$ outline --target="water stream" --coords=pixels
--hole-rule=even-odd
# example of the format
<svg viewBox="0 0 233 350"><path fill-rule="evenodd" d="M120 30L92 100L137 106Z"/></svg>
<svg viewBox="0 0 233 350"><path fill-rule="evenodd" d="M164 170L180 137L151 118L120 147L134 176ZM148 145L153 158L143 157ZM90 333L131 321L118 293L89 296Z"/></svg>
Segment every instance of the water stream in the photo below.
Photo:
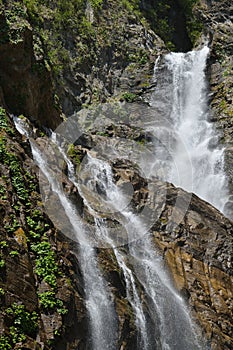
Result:
<svg viewBox="0 0 233 350"><path fill-rule="evenodd" d="M227 180L224 171L224 148L218 145L218 136L213 124L209 120L208 97L208 89L205 71L209 50L205 45L201 50L184 53L172 53L165 55L161 67L157 61L155 68L155 79L158 85L152 97L151 104L165 117L167 125L167 129L155 129L154 132L158 140L162 141L162 146L158 147L156 153L160 161L159 166L163 168L163 172L162 179L172 182L176 186L181 187L188 191L193 192L222 211L224 211L224 206L228 199ZM158 159L155 167L158 167Z"/></svg>

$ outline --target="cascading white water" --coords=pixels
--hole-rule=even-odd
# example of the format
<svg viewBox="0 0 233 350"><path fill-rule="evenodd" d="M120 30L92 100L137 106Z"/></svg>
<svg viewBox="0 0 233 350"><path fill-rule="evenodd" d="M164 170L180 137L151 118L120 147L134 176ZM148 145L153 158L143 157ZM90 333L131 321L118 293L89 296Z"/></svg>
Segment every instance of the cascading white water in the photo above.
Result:
<svg viewBox="0 0 233 350"><path fill-rule="evenodd" d="M115 350L117 342L116 337L117 331L115 310L113 304L113 299L105 281L99 270L96 254L82 224L82 222L76 208L65 194L59 181L58 172L53 162L53 167L51 167L51 160L40 148L34 140L30 139L31 146L34 160L48 181L51 191L56 194L63 209L63 215L62 220L68 220L70 224L69 229L71 229L76 239L79 243L78 256L84 280L86 297L86 306L89 314L90 324L91 350ZM56 134L52 134L52 139L60 154L67 163L71 178L75 178L73 165L69 160L59 142L56 138ZM17 118L14 119L18 131L27 136L29 135L27 128L25 128L23 122Z"/></svg>
<svg viewBox="0 0 233 350"><path fill-rule="evenodd" d="M119 250L116 244L116 238L112 239L107 227L104 219L98 217L98 213L96 213L93 207L93 203L89 203L88 199L86 199L86 194L91 192L92 193L96 193L96 188L101 189L102 195L100 199L103 205L101 207L101 215L103 212L112 213L119 211L123 208L127 207L128 201L124 196L119 196L119 191L113 181L111 167L105 162L99 159L94 158L89 155L83 169L82 173L86 174L85 179L85 185L78 184L79 190L83 197L84 201L90 212L96 215L95 219L96 233L99 240L104 246L107 244L112 248L119 266L123 273L126 285L126 292L127 298L132 307L135 317L135 324L139 333L138 346L140 349L149 350L149 345L146 322L142 304L139 297L134 276L132 272L126 263L124 254ZM83 192L82 189L85 187L88 191Z"/></svg>
<svg viewBox="0 0 233 350"><path fill-rule="evenodd" d="M164 262L160 255L156 252L152 242L152 238L148 235L141 240L134 244L130 245L130 253L134 260L134 270L139 280L143 286L149 299L151 316L157 317L159 328L159 343L158 348L164 350L185 350L189 349L192 350L205 349L205 343L201 344L198 333L198 329L192 320L186 305L181 296L177 293L172 284L165 269Z"/></svg>
<svg viewBox="0 0 233 350"><path fill-rule="evenodd" d="M151 104L155 106L160 102L160 108L166 117L168 128L172 128L173 138L170 145L166 145L166 151L159 155L159 159L167 161L166 168L163 164L163 179L171 182L178 186L196 194L222 211L228 198L226 177L224 173L224 149L217 146L218 136L212 123L208 121L209 116L208 109L208 92L205 73L206 65L209 49L205 46L201 50L184 53L170 53L165 56L164 61L161 80L158 80L157 92L152 96ZM158 79L159 70L156 65L155 72L155 79ZM162 98L158 94L161 89L167 96ZM156 136L161 139L161 135ZM169 157L164 153L169 153Z"/></svg>
<svg viewBox="0 0 233 350"><path fill-rule="evenodd" d="M135 322L139 335L138 343L138 347L145 350L149 349L149 343L147 331L147 326L142 304L138 293L134 276L131 270L126 263L126 258L121 251L121 250L116 247L114 243L109 236L108 230L103 219L96 218L96 224L98 235L101 239L108 243L113 249L116 258L119 266L123 273L126 285L126 292L127 298L132 307L135 317Z"/></svg>
<svg viewBox="0 0 233 350"><path fill-rule="evenodd" d="M144 289L146 293L150 309L150 313L155 325L159 325L159 329L154 329L155 334L152 345L148 339L146 331L146 321L140 303L139 295L135 289L135 284L132 272L126 265L119 248L113 246L118 263L124 273L126 283L128 299L132 305L137 318L136 323L141 333L144 337L144 342L140 349L146 350L150 349L173 350L192 350L205 349L205 344L200 344L197 334L197 329L190 316L186 305L181 297L174 288L165 270L162 258L156 251L149 233L140 240L134 241L129 244L129 257L133 262L134 272ZM137 239L140 235L142 223L139 218L127 207L123 207L118 203L124 203L123 194L114 183L110 165L103 161L98 159L89 158L89 162L86 165L88 173L94 175L89 177L93 180L84 182L89 191L93 192L97 185L101 186L106 200L111 207L111 212L119 212L118 219L127 230L129 238L135 236L135 230L138 231ZM99 225L99 231L105 241L112 243L109 232L103 225L103 220ZM103 173L109 175L103 177Z"/></svg>
<svg viewBox="0 0 233 350"><path fill-rule="evenodd" d="M115 350L117 346L117 323L113 303L113 299L105 281L99 270L95 249L90 246L81 246L79 255L81 255L81 267L84 278L86 298L86 305L89 313L90 319L92 343L92 350L100 350L104 349L109 350Z"/></svg>
<svg viewBox="0 0 233 350"><path fill-rule="evenodd" d="M206 345L201 344L197 335L198 331L192 321L185 303L173 286L165 269L163 261L155 249L152 238L149 234L145 235L144 224L128 207L129 201L114 183L111 167L107 162L87 156L86 171L91 180L85 174L85 165L82 171L85 181L77 182L73 166L59 142L54 133L52 137L68 167L69 179L79 190L87 207L94 212L98 208L103 216L111 213L127 232L129 247L129 252L128 256L118 247L103 219L96 218L96 234L113 248L118 264L122 271L125 281L127 298L135 315L135 321L140 337L138 344L138 350L204 350ZM169 85L168 97L164 96L156 101L174 130L172 130L170 155L164 153L163 147L158 147L155 165L163 168L160 177L186 189L192 191L221 209L226 201L225 178L223 170L223 150L210 144L216 137L211 123L208 122L207 91L205 80L205 66L208 53L208 48L186 54L180 53L166 55L163 74L168 75L168 81L164 83ZM86 296L86 304L89 315L92 341L91 350L113 350L117 348L116 342L117 324L111 294L106 282L100 272L95 251L81 223L81 219L75 207L65 194L45 155L37 147L36 143L32 142L32 146L34 158L47 179L52 190L60 200L76 240L80 241L79 258L84 279ZM144 292L150 315L154 325L154 334L149 334L142 297L137 288L139 284ZM163 130L156 130L155 134L161 145L166 144L167 140L163 134ZM89 201L99 197L101 203ZM140 240L143 231L144 237Z"/></svg>

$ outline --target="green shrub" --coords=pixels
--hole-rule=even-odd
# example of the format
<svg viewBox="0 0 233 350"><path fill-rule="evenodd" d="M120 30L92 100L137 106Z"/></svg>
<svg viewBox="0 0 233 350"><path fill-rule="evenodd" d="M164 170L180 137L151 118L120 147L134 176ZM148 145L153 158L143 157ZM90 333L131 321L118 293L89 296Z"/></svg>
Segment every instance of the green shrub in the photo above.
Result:
<svg viewBox="0 0 233 350"><path fill-rule="evenodd" d="M12 127L10 126L7 118L5 108L4 110L1 106L0 109L0 131L1 129L6 131L10 136L13 136L14 135L14 131Z"/></svg>
<svg viewBox="0 0 233 350"><path fill-rule="evenodd" d="M7 336L3 335L1 336L0 337L0 349L3 350L12 350L12 346L10 340L11 339Z"/></svg>
<svg viewBox="0 0 233 350"><path fill-rule="evenodd" d="M55 253L54 253L50 244L47 239L43 238L45 239L43 241L36 244L32 244L31 247L32 251L36 254L36 271L35 269L36 274L40 277L53 288L57 287L56 286L56 277L58 273L58 265L56 264L55 257Z"/></svg>
<svg viewBox="0 0 233 350"><path fill-rule="evenodd" d="M135 101L137 99L137 95L133 93L129 92L126 92L122 94L122 98L127 102L131 103Z"/></svg>
<svg viewBox="0 0 233 350"><path fill-rule="evenodd" d="M18 257L19 256L19 252L17 250L13 250L8 254L12 257Z"/></svg>
<svg viewBox="0 0 233 350"><path fill-rule="evenodd" d="M69 311L67 309L63 307L63 301L57 298L54 291L48 291L41 293L37 296L39 296L40 305L44 311L52 311L56 309L59 314L65 314Z"/></svg>
<svg viewBox="0 0 233 350"><path fill-rule="evenodd" d="M16 334L20 335L27 335L33 337L35 337L38 327L38 315L35 311L31 312L26 311L25 305L21 304L13 303L12 306L6 309L6 313L10 316L12 317L12 321L14 329Z"/></svg>

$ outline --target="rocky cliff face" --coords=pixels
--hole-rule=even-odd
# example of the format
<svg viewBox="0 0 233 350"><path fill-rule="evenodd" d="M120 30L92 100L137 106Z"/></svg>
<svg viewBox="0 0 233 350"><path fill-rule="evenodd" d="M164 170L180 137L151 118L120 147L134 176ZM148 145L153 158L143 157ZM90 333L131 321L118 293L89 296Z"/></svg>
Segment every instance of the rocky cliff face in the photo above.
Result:
<svg viewBox="0 0 233 350"><path fill-rule="evenodd" d="M151 22L151 15L160 1L141 2L139 7L122 1L82 2L82 11L77 13L79 26L73 12L68 12L63 27L59 18L68 8L55 9L55 1L48 2L22 1L0 1L0 102L10 112L27 116L37 125L55 129L61 121L61 110L68 116L82 107L100 102L133 101L143 102L153 86L151 79L155 57L167 50L164 43L151 28L156 29L156 25ZM0 344L2 349L89 349L87 309L85 305L83 277L79 267L79 258L75 243L63 236L45 214L39 191L36 168L33 162L28 142L18 134L5 111L0 109L0 168L1 172L0 189L0 212L1 222L0 253L0 300L1 304L0 323ZM183 206L190 196L168 184L154 181L154 189L163 192L166 188L166 199L162 204L161 214L151 229L155 244L163 255L175 284L190 305L194 316L200 325L212 350L232 349L233 344L231 332L232 322L232 223L207 203L193 195L187 211L183 216ZM226 155L227 172L232 180L232 25L232 5L230 0L214 1L202 1L195 6L194 18L204 23L204 33L210 35L211 49L208 72L210 80L212 119L223 133L222 141L228 145ZM105 250L97 249L99 263L115 297L115 306L118 317L118 349L136 349L137 334L132 308L126 298L126 286L111 249ZM70 154L71 158L80 160L93 145L117 145L128 150L132 142L144 143L150 139L150 134L146 136L137 121L137 111L134 111L133 126L120 124L115 119L85 134ZM169 33L167 41L173 40L173 44L185 50L191 47L190 29L187 24L191 17L184 10L184 1L180 1L167 12L160 12L166 23L171 23L176 29L173 34ZM129 162L122 160L112 164L116 180L122 184L130 181L134 186L135 211L147 206L147 182ZM93 223L90 213L79 203L81 210L86 213L88 224ZM181 44L180 39L184 29L186 33ZM177 26L177 12L182 20ZM131 159L137 163L137 153ZM177 206L176 200L180 195L181 200ZM229 212L231 212L231 199L229 199ZM140 11L147 17L147 24ZM119 144L119 138L125 142Z"/></svg>

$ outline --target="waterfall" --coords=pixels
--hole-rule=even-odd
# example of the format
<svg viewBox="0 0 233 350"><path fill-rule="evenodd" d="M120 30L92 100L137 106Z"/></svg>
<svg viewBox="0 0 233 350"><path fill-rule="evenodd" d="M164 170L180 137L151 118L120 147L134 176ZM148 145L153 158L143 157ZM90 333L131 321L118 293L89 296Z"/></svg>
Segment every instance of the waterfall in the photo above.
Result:
<svg viewBox="0 0 233 350"><path fill-rule="evenodd" d="M165 269L162 257L157 253L150 234L145 235L143 224L139 217L131 210L128 199L114 182L112 170L110 165L106 161L88 156L81 171L80 179L76 180L75 169L66 154L65 148L62 142L56 134L52 133L52 152L58 151L63 162L67 165L69 178L79 190L89 211L94 214L96 235L113 249L116 259L125 279L126 296L133 310L138 334L137 348L141 350L198 350L205 349L204 345L200 345L198 337L198 331L191 318L186 305L181 296L175 290ZM30 139L34 159L46 179L52 192L56 194L63 209L63 215L67 217L76 240L79 242L78 256L85 286L86 305L89 316L91 344L91 350L114 350L118 347L116 337L117 331L117 322L113 304L113 298L107 284L99 270L96 252L75 206L65 194L59 181L53 161L54 155L47 151L43 153L36 141ZM121 247L116 245L117 241L112 239L112 235L103 218L110 215L115 217L120 224L122 229L126 230L129 243L128 252L124 252ZM151 332L151 327L145 314L145 305L147 305L149 316L154 328ZM24 133L23 124L15 119L17 129Z"/></svg>
<svg viewBox="0 0 233 350"><path fill-rule="evenodd" d="M79 254L81 255L81 267L84 278L86 297L86 305L89 313L91 330L92 346L92 350L115 350L117 346L117 324L115 312L113 306L113 298L110 294L107 284L100 273L94 248L90 246L81 246Z"/></svg>
<svg viewBox="0 0 233 350"><path fill-rule="evenodd" d="M148 235L142 240L130 246L130 253L134 260L134 270L138 278L145 290L146 294L149 299L150 311L153 318L159 329L159 337L160 344L159 349L168 350L174 350L178 349L183 350L196 350L205 348L204 344L201 344L198 338L198 330L193 322L183 299L175 290L165 269L164 262L161 256L156 251L152 241L152 237ZM156 328L154 332L158 331Z"/></svg>
<svg viewBox="0 0 233 350"><path fill-rule="evenodd" d="M207 59L209 51L208 47L203 47L201 50L184 53L170 53L165 56L161 67L159 68L159 62L156 63L154 79L157 81L157 87L155 93L153 94L151 104L160 111L159 112L165 116L169 132L155 130L156 139L162 140L163 146L155 150L163 170L163 174L162 179L171 182L176 186L181 187L188 191L193 192L222 211L224 210L224 206L228 199L227 182L224 172L224 148L218 145L218 136L213 124L209 121L208 100L208 91L205 73Z"/></svg>
<svg viewBox="0 0 233 350"><path fill-rule="evenodd" d="M79 241L79 246L77 255L84 280L86 299L86 305L89 316L90 323L91 350L115 350L117 345L117 334L116 317L113 302L113 298L108 288L107 284L99 270L98 263L95 250L92 246L76 208L65 194L63 189L60 184L57 169L54 169L55 164L49 159L54 155L45 154L36 141L30 138L30 142L34 160L45 177L52 192L57 194L57 197L63 209L63 213L62 220L68 220L70 224L69 230L72 230L75 237L75 241ZM71 178L74 176L72 163L68 159L55 134L52 134L53 145L57 147L62 158L67 164ZM17 130L28 137L29 133L23 122L17 118L14 118ZM56 201L56 211L58 204Z"/></svg>
<svg viewBox="0 0 233 350"><path fill-rule="evenodd" d="M126 262L127 258L121 251L121 250L116 248L113 241L110 239L107 227L103 219L96 219L96 226L98 231L98 235L113 248L114 253L119 266L122 270L126 285L126 295L127 299L131 305L135 316L135 324L137 328L139 336L138 343L138 348L146 350L149 349L149 341L148 337L147 326L145 316L139 294L137 290L136 282L133 274L132 270L128 267Z"/></svg>
<svg viewBox="0 0 233 350"><path fill-rule="evenodd" d="M137 350L202 350L207 349L200 339L200 331L193 321L186 304L174 287L161 256L156 250L153 238L141 217L134 213L130 205L130 198L115 183L110 163L92 156L90 152L82 163L78 179L75 173L75 168L67 155L64 140L54 132L51 136L50 148L44 154L38 142L30 137L30 133L23 123L15 118L16 127L30 139L34 159L38 165L44 178L42 182L47 182L44 198L55 196L62 211L62 220L69 237L78 242L78 257L84 281L86 306L89 317L89 330L91 341L90 350L117 350L117 321L112 293L98 265L97 251L94 247L96 242L112 249L125 282L126 296L133 312L138 335ZM155 172L158 177L197 194L222 210L227 196L223 157L224 150L216 146L217 135L212 125L208 120L208 94L205 78L205 68L208 51L206 47L201 50L188 53L174 53L164 56L161 72L158 59L155 69L155 77L157 81L157 88L153 96L152 106L165 118L165 125L159 128L155 126L153 130L155 138L155 160L151 167L151 176ZM59 160L59 166L63 162L68 170L69 181L77 188L87 210L94 217L94 241L76 206L65 193L61 183L62 173L58 173L53 158L54 153ZM117 230L112 231L106 222L109 218L118 223ZM123 232L127 240L127 248L120 246Z"/></svg>
<svg viewBox="0 0 233 350"><path fill-rule="evenodd" d="M126 262L127 258L117 246L117 242L116 238L111 238L111 233L108 229L103 218L99 218L97 213L93 209L93 203L89 203L88 198L88 193L96 193L96 188L101 189L102 196L97 195L96 199L101 201L102 204L106 204L101 206L101 213L112 214L120 212L120 214L124 213L123 208L127 207L128 202L125 196L121 195L113 180L111 168L109 164L99 159L94 158L89 155L82 171L82 175L84 175L85 180L85 184L80 181L81 187L79 183L79 189L84 199L84 201L90 212L92 212L95 216L96 233L99 239L104 245L108 244L112 248L119 266L122 271L126 285L126 297L132 308L135 316L135 323L139 335L137 344L139 349L149 350L149 343L147 331L147 326L142 304L138 293L135 278L130 268L128 267ZM122 219L125 217L121 214ZM85 187L86 191L82 191Z"/></svg>
<svg viewBox="0 0 233 350"><path fill-rule="evenodd" d="M149 233L140 240L139 239L129 244L128 260L131 259L133 264L132 271L127 266L123 256L119 247L114 246L112 242L107 228L102 219L98 223L99 231L104 240L110 242L114 250L119 265L123 271L126 283L127 293L127 297L133 308L136 318L136 324L142 337L142 342L139 348L145 350L153 349L170 350L193 350L204 349L205 345L201 344L197 336L198 331L192 320L184 301L180 295L175 290L165 269L163 259L156 251ZM93 192L97 185L101 186L105 199L112 206L111 213L117 215L118 219L126 229L129 237L135 236L135 229L138 233L136 237L140 236L141 228L142 224L139 218L130 210L129 206L123 207L124 199L124 195L114 183L113 176L110 165L102 160L89 157L89 161L85 166L88 173L93 175L85 184L90 192ZM147 325L145 317L136 287L134 274L143 288L149 306L150 314L155 326L153 339L152 342L146 331ZM103 176L103 174L108 174L108 176Z"/></svg>

